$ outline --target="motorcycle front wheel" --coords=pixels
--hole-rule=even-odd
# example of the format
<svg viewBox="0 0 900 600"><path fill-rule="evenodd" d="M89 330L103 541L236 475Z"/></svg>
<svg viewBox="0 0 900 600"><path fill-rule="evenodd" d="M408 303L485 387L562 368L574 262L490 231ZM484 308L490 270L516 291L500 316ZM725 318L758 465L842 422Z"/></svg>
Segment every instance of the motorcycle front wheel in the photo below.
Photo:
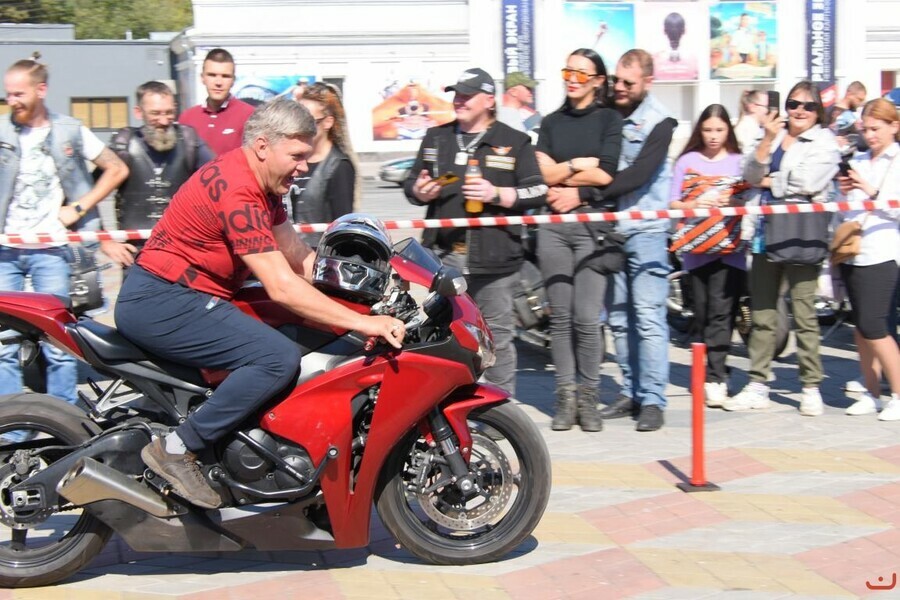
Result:
<svg viewBox="0 0 900 600"><path fill-rule="evenodd" d="M393 450L383 469L376 504L379 516L387 529L403 547L422 560L435 564L454 565L478 564L498 560L517 547L536 527L547 505L551 484L551 464L547 447L533 422L516 405L508 402L474 410L467 418L473 441L469 465L476 487L476 492L464 494L449 482L439 449L428 445L418 431L409 436Z"/></svg>
<svg viewBox="0 0 900 600"><path fill-rule="evenodd" d="M41 394L18 394L0 398L0 587L30 587L48 585L61 581L83 568L102 550L112 532L107 526L79 508L58 505L45 509L36 509L30 513L20 510L14 512L11 488L60 459L98 432L97 427L77 408L57 398Z"/></svg>

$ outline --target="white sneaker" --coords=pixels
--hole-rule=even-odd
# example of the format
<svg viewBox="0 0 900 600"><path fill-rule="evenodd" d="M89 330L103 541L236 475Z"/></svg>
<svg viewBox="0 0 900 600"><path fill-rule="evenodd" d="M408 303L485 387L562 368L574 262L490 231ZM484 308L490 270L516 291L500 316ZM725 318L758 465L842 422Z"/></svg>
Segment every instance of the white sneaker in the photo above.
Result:
<svg viewBox="0 0 900 600"><path fill-rule="evenodd" d="M873 414L877 412L881 402L873 396L867 391L863 391L857 401L846 409L845 414L852 416L859 416Z"/></svg>
<svg viewBox="0 0 900 600"><path fill-rule="evenodd" d="M866 388L861 380L850 380L844 385L844 390L850 393L860 393L867 392Z"/></svg>
<svg viewBox="0 0 900 600"><path fill-rule="evenodd" d="M891 399L885 406L883 410L879 414L878 419L882 421L893 421L900 420L900 396L893 394Z"/></svg>
<svg viewBox="0 0 900 600"><path fill-rule="evenodd" d="M802 388L799 410L800 414L804 416L821 416L824 412L824 404L818 387Z"/></svg>
<svg viewBox="0 0 900 600"><path fill-rule="evenodd" d="M769 397L769 389L767 385L756 383L750 383L736 396L728 398L723 402L722 407L724 410L733 411L759 410L768 408L770 404Z"/></svg>
<svg viewBox="0 0 900 600"><path fill-rule="evenodd" d="M723 382L708 382L704 384L705 403L707 407L713 408L722 407L724 402L728 399L727 384Z"/></svg>

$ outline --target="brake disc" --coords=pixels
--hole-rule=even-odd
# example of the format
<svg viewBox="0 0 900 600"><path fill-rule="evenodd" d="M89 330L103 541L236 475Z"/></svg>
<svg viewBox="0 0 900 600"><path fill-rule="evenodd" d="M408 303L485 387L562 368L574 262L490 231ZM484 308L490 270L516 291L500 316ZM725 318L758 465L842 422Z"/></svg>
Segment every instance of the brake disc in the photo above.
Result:
<svg viewBox="0 0 900 600"><path fill-rule="evenodd" d="M477 493L467 499L463 498L455 487L447 486L437 491L428 493L418 492L407 492L411 496L416 498L424 513L437 524L449 529L460 531L472 531L492 523L499 514L506 508L516 486L515 478L508 458L501 448L490 438L478 432L473 432L470 471L474 477Z"/></svg>

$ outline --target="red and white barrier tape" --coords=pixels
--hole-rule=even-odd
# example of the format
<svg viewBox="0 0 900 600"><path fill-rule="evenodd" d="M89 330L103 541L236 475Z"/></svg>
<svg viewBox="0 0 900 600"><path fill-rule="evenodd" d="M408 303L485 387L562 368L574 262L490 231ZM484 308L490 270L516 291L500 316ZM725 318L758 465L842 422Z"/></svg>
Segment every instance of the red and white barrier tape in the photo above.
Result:
<svg viewBox="0 0 900 600"><path fill-rule="evenodd" d="M386 229L420 229L552 224L582 222L661 219L676 219L715 216L731 216L773 214L795 214L900 208L900 200L879 200L873 201L841 202L781 205L647 211L625 211L610 213L590 213L437 219L419 219L383 221ZM89 243L111 240L119 242L148 239L151 229L131 230L70 232L62 234L0 234L0 245L17 244L33 244L57 242L82 242ZM295 225L296 231L304 233L323 232L328 227L328 223Z"/></svg>

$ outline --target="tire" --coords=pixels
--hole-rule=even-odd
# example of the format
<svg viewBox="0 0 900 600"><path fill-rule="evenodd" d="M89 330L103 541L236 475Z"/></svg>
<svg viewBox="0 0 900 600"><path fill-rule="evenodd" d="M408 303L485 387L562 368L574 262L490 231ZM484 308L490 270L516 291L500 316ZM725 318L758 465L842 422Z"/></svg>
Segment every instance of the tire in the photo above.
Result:
<svg viewBox="0 0 900 600"><path fill-rule="evenodd" d="M41 394L17 394L0 398L0 436L6 432L27 430L38 436L26 442L12 441L8 438L0 439L0 541L0 587L30 587L48 585L64 580L84 567L102 550L112 533L111 529L89 514L78 509L62 512L55 510L47 515L36 515L33 522L26 524L19 548L13 548L12 512L7 488L21 480L11 465L12 452L19 446L33 448L63 445L68 446L84 443L100 431L95 424L76 408L61 399ZM41 468L66 455L51 451L41 455ZM49 531L49 535L38 535Z"/></svg>
<svg viewBox="0 0 900 600"><path fill-rule="evenodd" d="M387 529L406 549L419 558L432 564L453 565L477 564L499 560L519 545L536 527L547 505L551 484L551 463L546 445L535 425L518 407L508 402L474 410L467 419L473 435L471 466L477 475L476 479L496 502L475 498L476 504L465 504L464 515L451 505L459 499L455 486L447 486L426 495L410 489L421 457L432 451L417 431L407 437L394 449L383 467L376 504L379 516ZM422 469L430 475L425 483L433 485L438 466L432 463ZM454 522L467 521L468 527L454 527ZM432 501L446 502L445 507L435 506Z"/></svg>

